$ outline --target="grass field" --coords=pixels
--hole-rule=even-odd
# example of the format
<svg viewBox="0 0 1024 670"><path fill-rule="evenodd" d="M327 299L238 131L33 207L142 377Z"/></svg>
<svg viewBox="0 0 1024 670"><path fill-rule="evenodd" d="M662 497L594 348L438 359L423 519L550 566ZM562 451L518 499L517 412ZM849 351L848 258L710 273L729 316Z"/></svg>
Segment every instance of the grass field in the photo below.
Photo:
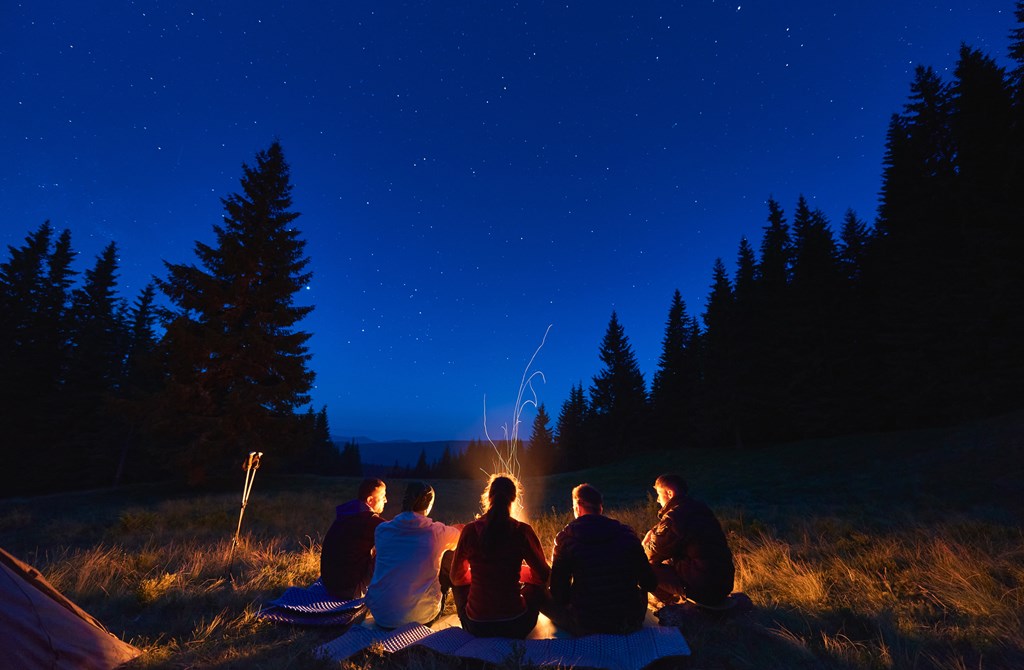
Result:
<svg viewBox="0 0 1024 670"><path fill-rule="evenodd" d="M683 450L644 455L613 466L525 481L531 520L549 551L554 535L569 518L569 490L585 480L604 491L608 512L643 533L655 520L649 485L661 471L679 471L689 480L693 494L709 503L720 516L737 560L737 586L755 602L755 611L730 620L689 620L682 630L694 652L686 668L1024 668L1024 417L1024 413L949 429L814 441L753 450ZM132 668L325 668L338 666L314 659L312 649L338 635L338 630L293 628L257 621L258 607L292 585L306 585L318 576L320 539L332 521L334 505L353 497L356 479L257 476L243 526L244 539L229 562L243 484L240 471L235 492L193 494L167 487L143 487L0 501L0 545L40 569L49 580L120 636L145 650ZM466 521L476 512L483 476L476 480L434 480L438 495L433 517L449 522ZM382 667L432 669L480 667L414 648L386 658L371 650L342 665L352 670ZM389 481L388 517L397 512L404 481Z"/></svg>

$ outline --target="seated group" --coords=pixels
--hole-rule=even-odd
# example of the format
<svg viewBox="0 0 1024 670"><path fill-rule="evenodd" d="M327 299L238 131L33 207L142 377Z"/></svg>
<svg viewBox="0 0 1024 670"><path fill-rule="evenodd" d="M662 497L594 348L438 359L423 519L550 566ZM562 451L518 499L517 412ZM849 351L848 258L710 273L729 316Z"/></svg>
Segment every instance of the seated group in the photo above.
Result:
<svg viewBox="0 0 1024 670"><path fill-rule="evenodd" d="M373 478L362 481L356 499L337 507L337 516L322 542L321 579L331 597L346 600L363 597L377 625L393 629L414 622L429 625L440 617L450 591L463 629L479 637L525 638L534 627L541 611L558 627L575 635L634 632L643 626L650 594L663 603L677 603L684 597L711 607L722 603L733 589L734 565L721 525L706 505L688 496L686 482L678 475L659 476L654 485L660 510L658 523L640 540L630 527L603 515L603 497L595 487L584 483L572 489L573 520L558 533L549 565L533 527L511 516L520 491L516 480L508 475L491 476L482 496L483 513L470 524L451 526L429 519L436 493L424 482L408 483L400 513L388 522L380 516L387 498L385 482Z"/></svg>

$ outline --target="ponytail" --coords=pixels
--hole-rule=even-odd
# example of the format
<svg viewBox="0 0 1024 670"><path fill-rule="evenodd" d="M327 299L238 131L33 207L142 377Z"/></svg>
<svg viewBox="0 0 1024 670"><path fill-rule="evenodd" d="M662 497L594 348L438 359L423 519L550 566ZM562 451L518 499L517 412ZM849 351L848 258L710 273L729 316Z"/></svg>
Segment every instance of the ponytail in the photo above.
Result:
<svg viewBox="0 0 1024 670"><path fill-rule="evenodd" d="M498 474L491 477L482 496L483 516L486 520L481 535L481 540L485 549L491 549L501 536L507 534L512 525L511 508L518 496L518 484L512 476L507 474Z"/></svg>

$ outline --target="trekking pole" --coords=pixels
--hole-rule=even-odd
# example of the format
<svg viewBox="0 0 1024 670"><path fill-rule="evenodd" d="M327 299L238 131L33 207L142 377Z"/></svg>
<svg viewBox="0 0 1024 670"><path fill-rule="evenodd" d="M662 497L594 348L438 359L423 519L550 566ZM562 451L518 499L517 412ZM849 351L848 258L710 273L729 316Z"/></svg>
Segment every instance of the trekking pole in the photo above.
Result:
<svg viewBox="0 0 1024 670"><path fill-rule="evenodd" d="M256 471L260 466L260 462L263 452L250 452L244 464L246 472L241 504L240 513L235 535L233 539L229 555L229 559L228 572L231 572L233 565L233 557L235 549L239 541L240 531L244 514L254 480Z"/></svg>

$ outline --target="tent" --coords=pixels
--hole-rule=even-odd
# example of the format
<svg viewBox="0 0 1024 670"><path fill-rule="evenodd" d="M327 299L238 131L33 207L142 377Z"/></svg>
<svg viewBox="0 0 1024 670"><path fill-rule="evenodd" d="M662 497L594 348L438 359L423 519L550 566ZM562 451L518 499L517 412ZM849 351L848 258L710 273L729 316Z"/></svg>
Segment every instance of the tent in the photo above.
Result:
<svg viewBox="0 0 1024 670"><path fill-rule="evenodd" d="M142 652L110 633L94 618L58 591L36 570L0 548L0 651L7 668L109 670L138 656Z"/></svg>

